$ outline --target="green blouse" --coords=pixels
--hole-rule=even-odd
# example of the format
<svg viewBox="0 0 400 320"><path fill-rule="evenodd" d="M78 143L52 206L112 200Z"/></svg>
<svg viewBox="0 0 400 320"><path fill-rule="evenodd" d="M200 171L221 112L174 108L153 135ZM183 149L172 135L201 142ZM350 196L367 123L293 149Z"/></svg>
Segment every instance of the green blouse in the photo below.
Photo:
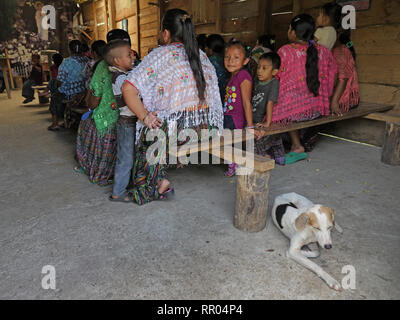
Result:
<svg viewBox="0 0 400 320"><path fill-rule="evenodd" d="M112 87L111 74L105 61L104 60L99 63L97 67L90 83L90 89L93 96L97 97L101 97L101 101L97 108L94 109L93 114L93 118L99 135L102 136L110 130L114 128L118 119L119 115L119 110L117 106Z"/></svg>

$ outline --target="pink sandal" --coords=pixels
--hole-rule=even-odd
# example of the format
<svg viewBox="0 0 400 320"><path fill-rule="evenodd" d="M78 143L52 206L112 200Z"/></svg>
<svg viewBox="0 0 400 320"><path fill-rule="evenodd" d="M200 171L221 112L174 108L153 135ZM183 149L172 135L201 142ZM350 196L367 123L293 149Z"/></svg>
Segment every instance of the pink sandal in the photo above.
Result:
<svg viewBox="0 0 400 320"><path fill-rule="evenodd" d="M235 175L238 165L235 163L231 164L229 164L228 169L225 173L224 175L227 177L231 177Z"/></svg>

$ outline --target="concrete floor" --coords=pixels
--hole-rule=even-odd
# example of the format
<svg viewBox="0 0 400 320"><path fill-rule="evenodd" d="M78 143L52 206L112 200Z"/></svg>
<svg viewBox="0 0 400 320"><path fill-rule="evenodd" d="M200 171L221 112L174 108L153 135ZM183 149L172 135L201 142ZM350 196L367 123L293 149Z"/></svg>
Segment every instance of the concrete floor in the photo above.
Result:
<svg viewBox="0 0 400 320"><path fill-rule="evenodd" d="M176 189L177 197L169 202L155 202L142 207L132 204L115 204L107 200L111 188L92 185L85 176L73 173L74 133L69 131L55 133L47 131L50 119L48 107L34 104L21 105L20 92L13 91L14 100L7 100L5 94L0 94L0 145L1 149L0 194L0 299L361 299L400 299L400 293L400 168L387 166L380 162L380 149L327 138L322 138L308 160L286 167L277 167L271 175L270 206L276 195L292 191L300 193L315 202L322 203L335 209L344 234L333 233L333 250L324 250L316 262L341 282L343 265L354 265L356 272L356 289L337 292L330 289L317 276L285 257L288 241L275 227L269 217L266 229L256 234L245 233L233 228L233 219L235 192L235 179L223 178L223 166L195 166L170 171L169 175ZM41 268L46 265L53 265L56 270L56 290L43 290Z"/></svg>

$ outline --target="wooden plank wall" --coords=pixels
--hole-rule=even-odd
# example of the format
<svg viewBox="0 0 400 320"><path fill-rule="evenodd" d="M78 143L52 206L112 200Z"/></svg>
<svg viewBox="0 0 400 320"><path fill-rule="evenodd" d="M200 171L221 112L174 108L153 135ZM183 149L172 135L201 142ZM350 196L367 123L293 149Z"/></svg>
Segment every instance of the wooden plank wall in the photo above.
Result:
<svg viewBox="0 0 400 320"><path fill-rule="evenodd" d="M249 45L254 46L260 33L264 33L264 26L260 23L260 19L264 19L265 13L265 2L268 0L248 0L244 1L222 0L222 6L221 10L222 16L222 35L228 42L233 36Z"/></svg>
<svg viewBox="0 0 400 320"><path fill-rule="evenodd" d="M113 0L115 8L115 27L122 29L122 24L124 19L127 19L128 31L132 43L132 47L135 51L139 52L139 47L138 18L138 14L137 0Z"/></svg>
<svg viewBox="0 0 400 320"><path fill-rule="evenodd" d="M357 55L357 68L359 79L361 100L367 102L388 103L392 103L396 104L396 111L400 111L400 13L400 1L396 0L372 0L370 9L365 11L356 11L356 29L352 31L352 37ZM320 0L300 0L301 11L316 15L317 13L317 8L327 2Z"/></svg>
<svg viewBox="0 0 400 320"><path fill-rule="evenodd" d="M139 16L140 52L141 58L148 54L149 49L158 47L158 35L160 28L160 24L159 7L149 4L150 0L139 0ZM157 2L156 0L152 2Z"/></svg>

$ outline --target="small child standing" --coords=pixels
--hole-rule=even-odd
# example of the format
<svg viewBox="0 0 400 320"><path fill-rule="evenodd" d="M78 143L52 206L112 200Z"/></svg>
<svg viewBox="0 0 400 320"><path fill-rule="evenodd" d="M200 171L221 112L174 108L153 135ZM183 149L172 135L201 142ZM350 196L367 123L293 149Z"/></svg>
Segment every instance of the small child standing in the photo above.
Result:
<svg viewBox="0 0 400 320"><path fill-rule="evenodd" d="M120 113L117 124L117 159L114 176L114 181L113 192L109 199L116 202L133 202L133 195L126 190L129 183L135 160L135 148L136 126L137 118L135 114L129 109L124 100L121 89L124 82L127 78L129 72L132 68L133 58L131 47L128 41L120 40L115 40L108 43L106 47L104 56L105 60L110 67L112 74L112 85L113 91Z"/></svg>
<svg viewBox="0 0 400 320"><path fill-rule="evenodd" d="M317 29L314 36L316 41L321 45L326 46L330 51L334 46L337 39L337 34L336 29L338 29L341 21L341 15L342 7L335 2L331 2L326 4L320 8L319 15L316 21L316 25Z"/></svg>
<svg viewBox="0 0 400 320"><path fill-rule="evenodd" d="M218 80L218 85L220 90L221 100L223 100L225 96L225 90L228 78L228 75L225 69L224 64L224 58L225 42L221 35L216 34L212 34L207 37L206 46L206 53L210 61L215 68Z"/></svg>
<svg viewBox="0 0 400 320"><path fill-rule="evenodd" d="M253 120L258 128L264 127L265 129L271 125L274 104L277 102L279 94L279 81L275 77L278 73L280 68L281 62L280 56L276 53L270 52L262 55L259 59L257 70L257 76L258 80L255 87L252 100L253 112ZM256 138L255 145L255 153L264 156L275 159L278 164L285 165L285 155L281 135L268 136L264 137L264 131L260 130L256 130L255 133Z"/></svg>
<svg viewBox="0 0 400 320"><path fill-rule="evenodd" d="M248 53L244 45L235 39L230 41L226 49L224 61L225 68L231 75L231 77L227 84L226 90L226 94L224 102L224 128L232 130L237 129L243 129L247 125L248 128L254 128L253 121L253 115L251 101L253 79L245 67L249 61ZM231 163L224 176L231 177L235 174L238 165L235 163Z"/></svg>

